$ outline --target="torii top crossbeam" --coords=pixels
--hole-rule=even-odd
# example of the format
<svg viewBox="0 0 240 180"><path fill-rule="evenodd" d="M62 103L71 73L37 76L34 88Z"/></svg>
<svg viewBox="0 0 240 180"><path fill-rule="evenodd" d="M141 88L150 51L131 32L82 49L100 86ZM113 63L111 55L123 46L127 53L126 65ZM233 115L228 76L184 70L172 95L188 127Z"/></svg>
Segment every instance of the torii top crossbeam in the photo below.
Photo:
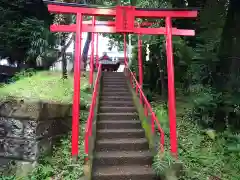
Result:
<svg viewBox="0 0 240 180"><path fill-rule="evenodd" d="M169 9L137 8L133 6L118 6L115 8L98 8L95 6L89 6L73 3L48 2L49 4L48 7L48 11L55 13L60 13L79 14L93 16L110 16L115 17L115 21L105 22L101 22L101 25L105 24L106 25L113 25L109 27L97 25L98 23L93 27L88 23L82 23L82 32L88 32L111 33L126 33L149 34L166 34L166 29L162 27L158 28L146 28L136 27L135 18L164 18L168 17L173 18L192 18L197 17L197 11L193 9ZM70 25L51 25L51 31L56 32L76 32L76 24ZM182 29L172 28L172 35L194 36L195 34L194 30L190 30Z"/></svg>

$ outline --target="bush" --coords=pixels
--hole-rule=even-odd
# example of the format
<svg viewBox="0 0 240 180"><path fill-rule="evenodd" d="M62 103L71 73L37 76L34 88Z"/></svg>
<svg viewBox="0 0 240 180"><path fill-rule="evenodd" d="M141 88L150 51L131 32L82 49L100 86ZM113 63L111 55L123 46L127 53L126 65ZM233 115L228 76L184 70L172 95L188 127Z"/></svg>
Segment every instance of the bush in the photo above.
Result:
<svg viewBox="0 0 240 180"><path fill-rule="evenodd" d="M209 86L203 87L205 86L199 85L195 85L190 87L190 93L192 94L193 104L191 115L192 115L194 120L197 120L199 124L203 125L205 127L213 127L213 125L216 115L217 109L218 111L218 106L221 104L222 100L222 95L221 93L217 93L214 89Z"/></svg>
<svg viewBox="0 0 240 180"><path fill-rule="evenodd" d="M179 148L178 149L179 155L179 159L184 165L184 174L181 180L191 180L195 179L200 180L205 180L208 178L218 177L222 180L238 180L239 178L240 163L238 159L240 158L240 136L236 133L232 133L228 128L223 132L217 132L208 129L204 129L200 126L198 126L194 117L189 115L195 111L192 110L197 108L196 104L193 105L193 101L189 98L188 100L184 99L177 102L177 119L178 141ZM166 149L164 150L168 151L169 143L169 127L166 104L159 102L153 103L154 110L165 132L166 146L165 144ZM154 158L153 168L158 174L162 174L169 166L166 166L167 163L171 164L175 162L168 158L169 155L165 153L164 157L159 154Z"/></svg>

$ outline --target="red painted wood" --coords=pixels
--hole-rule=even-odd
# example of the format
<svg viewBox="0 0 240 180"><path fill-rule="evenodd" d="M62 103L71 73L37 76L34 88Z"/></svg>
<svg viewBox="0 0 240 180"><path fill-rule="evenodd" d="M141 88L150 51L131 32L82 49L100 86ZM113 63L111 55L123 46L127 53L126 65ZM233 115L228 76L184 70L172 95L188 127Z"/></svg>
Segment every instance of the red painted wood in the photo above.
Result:
<svg viewBox="0 0 240 180"><path fill-rule="evenodd" d="M135 19L134 15L135 9L135 7L131 6L117 6L116 9L116 22L117 22L115 26L116 26L116 31L118 32L125 33L129 33L133 32L134 25Z"/></svg>
<svg viewBox="0 0 240 180"><path fill-rule="evenodd" d="M139 94L139 98L141 96L143 100L143 104L146 109L145 110L149 112L150 112L151 116L151 130L154 135L155 129L155 125L156 125L158 130L160 134L160 151L162 152L164 151L165 137L164 132L160 124L160 122L157 117L152 108L150 103L148 101L142 89L142 88L136 79L134 74L129 68L125 68L125 72L127 77L130 77L130 82L134 82L132 83L135 84L136 92L137 96ZM137 93L138 91L139 93Z"/></svg>
<svg viewBox="0 0 240 180"><path fill-rule="evenodd" d="M155 10L157 11L139 10L135 10L134 15L135 17L142 18L148 18L146 17L153 18L159 18L163 17L163 18L167 17L180 18L192 18L197 17L198 12L196 11L159 11Z"/></svg>
<svg viewBox="0 0 240 180"><path fill-rule="evenodd" d="M82 33L81 29L82 23L82 14L77 14L77 20L76 33L75 46L74 73L74 90L73 99L72 118L72 156L76 158L77 158L78 154L78 150L79 130L79 126L80 102L80 83L81 77L80 79L81 73L81 63L80 65L81 59L80 61L81 53L81 39Z"/></svg>
<svg viewBox="0 0 240 180"><path fill-rule="evenodd" d="M90 87L91 87L93 83L93 79L94 63L94 39L95 41L94 36L94 32L92 32L92 36L91 47L91 51L90 64L89 79L89 83ZM92 28L96 27L95 26L96 18L97 17L93 16L92 21Z"/></svg>
<svg viewBox="0 0 240 180"><path fill-rule="evenodd" d="M115 27L99 26L98 28L97 24L94 28L88 25L82 25L82 32L87 32L106 33L117 33ZM134 28L134 33L139 34L147 34L158 35L162 34L166 35L166 28L162 27L160 28ZM75 32L76 30L76 25L72 24L73 25L52 25L50 26L50 30L53 32ZM195 35L195 31L193 30L188 30L182 29L172 28L172 35L190 36L194 36Z"/></svg>
<svg viewBox="0 0 240 180"><path fill-rule="evenodd" d="M116 11L115 9L97 8L93 8L77 7L65 6L57 5L53 5L49 4L48 6L48 10L49 12L60 13L74 14L81 13L85 15L89 15L100 16L100 15L105 16L114 16L116 15Z"/></svg>
<svg viewBox="0 0 240 180"><path fill-rule="evenodd" d="M94 112L96 107L96 102L99 90L99 86L101 75L101 64L99 64L98 69L97 75L94 85L93 90L92 99L89 112L88 118L86 123L85 136L85 142L84 140L85 146L85 152L87 156L89 152L89 138L92 134L92 125L94 116Z"/></svg>
<svg viewBox="0 0 240 180"><path fill-rule="evenodd" d="M175 90L174 71L173 48L172 45L172 25L171 18L167 16L166 21L167 32L166 41L166 46L167 62L168 82L168 103L169 119L170 137L170 141L171 151L174 156L177 157L177 146L178 148L177 139L176 119L176 115Z"/></svg>
<svg viewBox="0 0 240 180"><path fill-rule="evenodd" d="M127 65L127 51L126 38L126 34L124 34L124 60L125 68Z"/></svg>

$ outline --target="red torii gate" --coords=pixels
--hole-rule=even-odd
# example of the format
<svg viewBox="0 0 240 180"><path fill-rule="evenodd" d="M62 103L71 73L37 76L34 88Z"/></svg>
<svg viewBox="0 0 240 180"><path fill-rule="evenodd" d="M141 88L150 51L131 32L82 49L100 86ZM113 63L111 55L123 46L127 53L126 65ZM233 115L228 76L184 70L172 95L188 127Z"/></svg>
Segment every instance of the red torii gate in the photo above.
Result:
<svg viewBox="0 0 240 180"><path fill-rule="evenodd" d="M125 65L127 65L126 58L126 33L147 34L157 35L162 34L166 36L167 61L168 81L168 95L169 113L170 135L170 141L171 151L174 156L177 156L177 142L176 119L175 94L174 79L173 51L172 44L172 35L177 35L194 36L196 31L192 30L178 29L172 27L172 18L192 18L197 17L197 11L192 9L161 9L137 8L133 6L118 6L115 8L99 8L83 5L72 3L63 3L48 1L48 11L56 13L61 13L76 14L76 24L64 25L51 25L51 32L76 32L75 45L74 74L74 89L72 117L72 156L76 157L78 153L79 119L80 93L80 74L81 42L82 32L105 33L124 33L124 47ZM165 18L166 27L154 28L144 28L135 26L135 18ZM83 15L87 15L95 17L98 16L110 16L115 17L115 21L111 22L101 22L101 24L105 24L107 26L98 26L98 23L95 23L95 18L93 19L93 23L87 22L83 22ZM143 78L142 77L142 64L139 64L140 85L142 85ZM91 65L90 76L92 74L93 66ZM138 44L141 44L140 37ZM139 55L139 60L142 58Z"/></svg>

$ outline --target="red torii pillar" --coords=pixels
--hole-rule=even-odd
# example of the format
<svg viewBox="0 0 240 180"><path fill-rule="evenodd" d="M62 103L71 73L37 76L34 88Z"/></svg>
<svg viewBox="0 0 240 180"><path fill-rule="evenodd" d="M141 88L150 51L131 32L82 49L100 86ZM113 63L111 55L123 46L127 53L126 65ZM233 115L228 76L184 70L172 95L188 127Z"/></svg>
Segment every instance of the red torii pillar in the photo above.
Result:
<svg viewBox="0 0 240 180"><path fill-rule="evenodd" d="M78 153L78 138L76 138L76 134L78 137L79 133L79 121L80 107L79 109L80 103L80 83L81 77L80 79L81 74L80 70L81 66L80 61L81 63L81 51L82 27L82 14L77 13L76 24L76 29L75 48L74 67L74 93L73 100L72 115L73 113L72 120L72 156L74 156L76 160L77 159Z"/></svg>
<svg viewBox="0 0 240 180"><path fill-rule="evenodd" d="M127 59L127 51L126 38L126 33L124 33L124 61L125 67L126 69L128 64Z"/></svg>
<svg viewBox="0 0 240 180"><path fill-rule="evenodd" d="M95 34L96 33L92 32L92 36L91 47L91 53L90 62L89 67L90 65L89 78L89 83L90 87L92 87L93 81L94 64L94 38L95 40L94 36ZM96 20L96 18L94 15L92 18L92 28L94 28Z"/></svg>
<svg viewBox="0 0 240 180"><path fill-rule="evenodd" d="M98 48L99 35L100 34L96 33L97 37L96 35L96 68L98 68L99 62Z"/></svg>
<svg viewBox="0 0 240 180"><path fill-rule="evenodd" d="M173 54L172 43L172 35L177 35L194 36L195 34L194 30L186 30L182 29L172 28L171 18L190 18L197 17L197 11L190 9L191 10L185 9L174 10L168 9L150 9L138 8L130 6L118 6L112 9L100 8L95 8L87 7L77 4L59 3L50 1L48 7L49 12L76 14L77 18L76 24L66 25L51 25L51 31L56 32L76 32L76 36L75 47L76 48L75 55L74 78L74 87L73 110L72 135L72 156L78 156L79 114L80 92L80 65L81 33L84 32L111 33L122 33L153 34L161 34L166 35L167 58L168 80L168 93L169 99L168 101L169 107L170 141L171 149L173 156L177 157L177 142L176 119L175 98L174 75ZM99 26L92 27L86 24L82 23L82 17L85 13L85 15L100 16L111 16L116 17L113 27L97 27ZM151 18L166 18L166 27L156 28L144 28L134 27L134 22L135 18ZM112 23L107 22L106 25L110 24Z"/></svg>
<svg viewBox="0 0 240 180"><path fill-rule="evenodd" d="M143 69L142 56L142 43L141 36L142 35L138 34L138 63L139 77L139 83L142 88L143 82L143 71L142 67Z"/></svg>

